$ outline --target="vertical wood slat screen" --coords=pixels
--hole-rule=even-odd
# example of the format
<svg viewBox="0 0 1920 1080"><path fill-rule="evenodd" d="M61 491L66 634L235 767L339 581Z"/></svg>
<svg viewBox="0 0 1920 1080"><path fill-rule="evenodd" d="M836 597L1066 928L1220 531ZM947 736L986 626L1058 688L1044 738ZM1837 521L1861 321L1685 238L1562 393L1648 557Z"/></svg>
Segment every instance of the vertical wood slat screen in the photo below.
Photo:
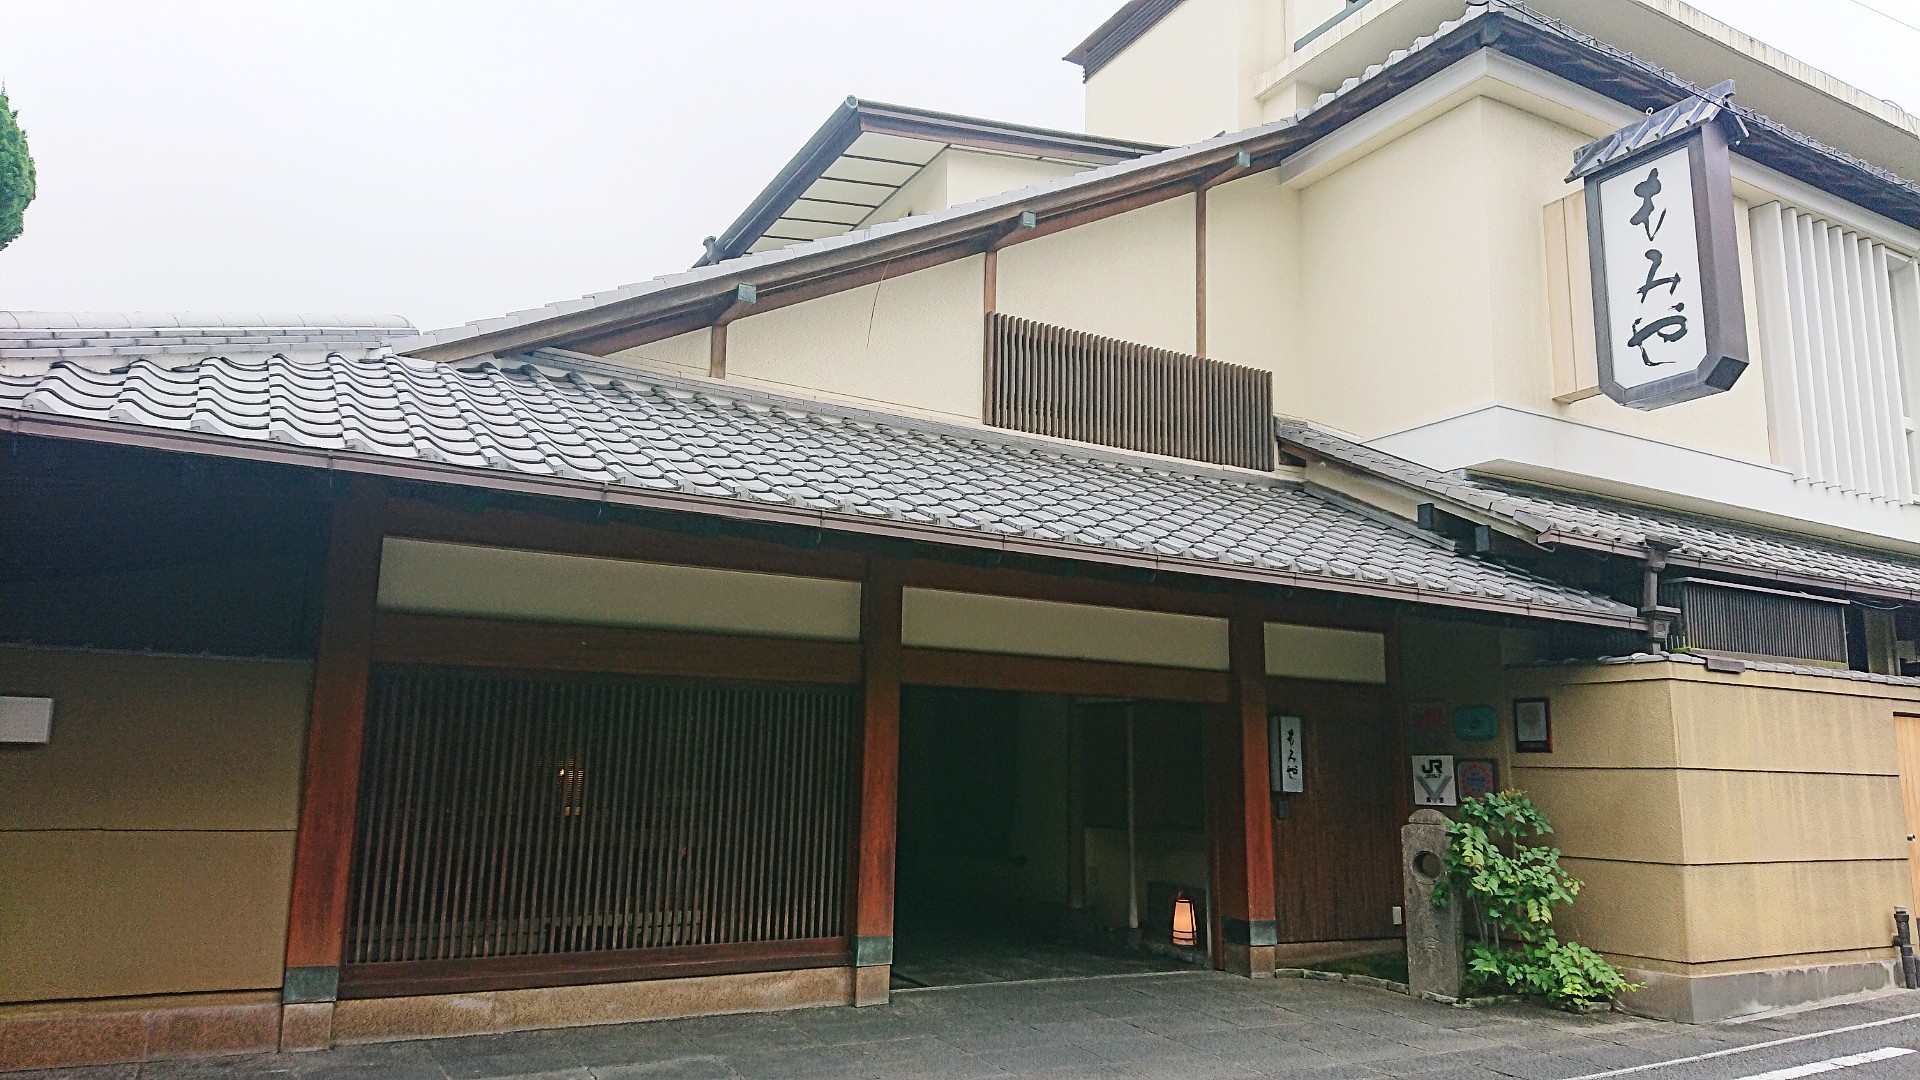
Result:
<svg viewBox="0 0 1920 1080"><path fill-rule="evenodd" d="M987 315L984 420L989 425L1086 442L1265 471L1274 468L1275 438L1273 429L1271 373L992 312Z"/></svg>
<svg viewBox="0 0 1920 1080"><path fill-rule="evenodd" d="M856 702L851 688L691 685L624 677L569 678L378 668L371 689L345 963L442 960L826 938L846 935Z"/></svg>
<svg viewBox="0 0 1920 1080"><path fill-rule="evenodd" d="M1916 494L1913 418L1920 415L1915 377L1920 377L1920 271L1912 261L1871 238L1776 202L1751 211L1757 301L1773 442L1780 463L1815 483L1886 499L1909 500Z"/></svg>

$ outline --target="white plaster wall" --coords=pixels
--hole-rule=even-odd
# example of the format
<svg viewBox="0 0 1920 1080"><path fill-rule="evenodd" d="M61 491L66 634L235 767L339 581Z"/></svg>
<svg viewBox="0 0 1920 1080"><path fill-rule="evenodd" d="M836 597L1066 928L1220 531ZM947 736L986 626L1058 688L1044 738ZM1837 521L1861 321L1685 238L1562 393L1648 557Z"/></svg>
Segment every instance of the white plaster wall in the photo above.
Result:
<svg viewBox="0 0 1920 1080"><path fill-rule="evenodd" d="M854 582L391 538L384 540L378 599L380 609L416 613L848 641L859 640L860 584Z"/></svg>
<svg viewBox="0 0 1920 1080"><path fill-rule="evenodd" d="M1459 411L1493 398L1488 300L1488 242L1484 232L1485 176L1471 156L1480 151L1480 103L1470 101L1301 190L1301 360L1287 395L1301 416L1367 437ZM1538 359L1544 371L1550 360L1544 352Z"/></svg>
<svg viewBox="0 0 1920 1080"><path fill-rule="evenodd" d="M1306 346L1298 376L1298 407L1285 409L1369 439L1498 403L1757 463L1771 461L1760 357L1731 392L1650 412L1628 409L1599 397L1565 406L1554 402L1542 206L1571 190L1561 181L1572 153L1588 136L1505 103L1479 96L1303 189L1302 314Z"/></svg>
<svg viewBox="0 0 1920 1080"><path fill-rule="evenodd" d="M1259 0L1204 0L1180 5L1086 81L1086 131L1095 134L1178 146L1242 127L1241 116L1253 104L1251 76L1258 66L1258 57L1249 50L1243 61L1243 28L1249 17L1257 19Z"/></svg>
<svg viewBox="0 0 1920 1080"><path fill-rule="evenodd" d="M703 328L695 331L628 349L605 357L609 362L633 364L647 362L688 369L703 375L707 373L710 359L710 329Z"/></svg>
<svg viewBox="0 0 1920 1080"><path fill-rule="evenodd" d="M1385 635L1373 632L1272 623L1264 626L1265 650L1265 670L1268 675L1372 684L1386 683Z"/></svg>
<svg viewBox="0 0 1920 1080"><path fill-rule="evenodd" d="M1194 197L1188 195L1004 248L998 255L997 307L1002 312L1134 342L1189 353L1195 349L1195 254Z"/></svg>
<svg viewBox="0 0 1920 1080"><path fill-rule="evenodd" d="M1272 174L1258 174L1215 187L1207 196L1207 353L1211 358L1275 372L1275 408L1288 413L1292 368L1298 361L1300 265L1300 200L1297 193L1280 185Z"/></svg>
<svg viewBox="0 0 1920 1080"><path fill-rule="evenodd" d="M976 421L982 413L983 261L976 256L738 320L728 327L728 377L783 388L807 388Z"/></svg>
<svg viewBox="0 0 1920 1080"><path fill-rule="evenodd" d="M907 646L1157 665L1224 671L1228 666L1227 621L1216 618L908 587L903 594L903 643Z"/></svg>
<svg viewBox="0 0 1920 1080"><path fill-rule="evenodd" d="M939 153L865 218L861 227L888 222L953 205L953 201L949 195L949 160L952 152Z"/></svg>
<svg viewBox="0 0 1920 1080"><path fill-rule="evenodd" d="M954 146L943 155L948 167L947 206L957 205L1073 175L1086 170L1087 166L977 151Z"/></svg>

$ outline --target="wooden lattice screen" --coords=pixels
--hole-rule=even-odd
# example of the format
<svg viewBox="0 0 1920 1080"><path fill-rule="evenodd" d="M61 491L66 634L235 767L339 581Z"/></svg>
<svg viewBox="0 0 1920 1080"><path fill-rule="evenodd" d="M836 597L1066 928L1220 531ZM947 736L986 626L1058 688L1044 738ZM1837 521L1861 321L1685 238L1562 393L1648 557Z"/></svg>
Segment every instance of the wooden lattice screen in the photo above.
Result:
<svg viewBox="0 0 1920 1080"><path fill-rule="evenodd" d="M853 803L856 696L849 688L681 684L636 678L577 678L403 669L377 670L370 694L345 963L352 965L836 938L847 934L849 851Z"/></svg>
<svg viewBox="0 0 1920 1080"><path fill-rule="evenodd" d="M1270 372L1045 324L997 312L987 315L984 420L994 426L1146 452L1269 471L1276 459Z"/></svg>

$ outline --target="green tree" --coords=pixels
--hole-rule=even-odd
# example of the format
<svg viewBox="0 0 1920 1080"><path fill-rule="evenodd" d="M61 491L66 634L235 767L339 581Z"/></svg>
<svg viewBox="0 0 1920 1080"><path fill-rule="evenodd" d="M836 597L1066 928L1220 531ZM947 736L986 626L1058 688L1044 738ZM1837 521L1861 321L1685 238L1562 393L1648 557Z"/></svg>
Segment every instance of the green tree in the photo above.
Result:
<svg viewBox="0 0 1920 1080"><path fill-rule="evenodd" d="M1446 907L1456 896L1464 900L1475 939L1467 944L1467 976L1472 990L1509 992L1543 997L1561 1006L1603 1001L1640 986L1629 983L1611 964L1582 944L1560 941L1553 927L1554 909L1572 904L1583 884L1560 867L1560 851L1536 841L1553 831L1544 814L1520 791L1505 791L1462 801L1461 819L1449 825L1448 876L1435 888L1434 904Z"/></svg>
<svg viewBox="0 0 1920 1080"><path fill-rule="evenodd" d="M36 173L24 133L18 126L17 115L10 107L4 88L0 88L0 250L4 248L20 235L23 227L23 212L36 195Z"/></svg>

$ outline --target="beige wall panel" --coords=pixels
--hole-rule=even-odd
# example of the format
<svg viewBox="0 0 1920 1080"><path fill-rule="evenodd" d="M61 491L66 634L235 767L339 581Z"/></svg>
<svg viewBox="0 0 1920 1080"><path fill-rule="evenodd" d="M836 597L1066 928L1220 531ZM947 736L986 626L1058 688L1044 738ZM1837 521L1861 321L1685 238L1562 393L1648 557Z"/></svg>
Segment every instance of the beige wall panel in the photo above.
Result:
<svg viewBox="0 0 1920 1080"><path fill-rule="evenodd" d="M948 166L951 152L943 152L938 154L876 208L867 215L861 226L867 226L888 222L952 205L949 193L949 175Z"/></svg>
<svg viewBox="0 0 1920 1080"><path fill-rule="evenodd" d="M703 375L708 373L710 361L710 329L703 329L639 346L609 355L607 360L617 363L635 363L643 361L687 369L692 373Z"/></svg>
<svg viewBox="0 0 1920 1080"><path fill-rule="evenodd" d="M1574 940L1605 953L1685 962L1688 952L1688 925L1682 913L1688 911L1685 868L1673 865L1566 858L1562 866L1586 884L1574 904L1556 914L1556 925L1562 938Z"/></svg>
<svg viewBox="0 0 1920 1080"><path fill-rule="evenodd" d="M1680 785L1674 771L1653 769L1543 769L1527 767L1528 757L1519 757L1510 782L1527 792L1556 828L1549 841L1570 857L1641 862L1670 863L1684 862L1685 839Z"/></svg>
<svg viewBox="0 0 1920 1080"><path fill-rule="evenodd" d="M954 206L1062 178L1084 171L1087 166L975 151L955 147L941 156L947 164L946 206Z"/></svg>
<svg viewBox="0 0 1920 1080"><path fill-rule="evenodd" d="M1583 422L1757 462L1771 461L1762 373L1758 361L1729 392L1654 411L1628 409L1602 396L1564 405L1552 401L1553 392L1544 228L1539 208L1572 190L1562 179L1574 150L1591 140L1589 135L1502 102L1481 98L1480 158L1486 181L1486 243L1491 280L1485 283L1500 400Z"/></svg>
<svg viewBox="0 0 1920 1080"><path fill-rule="evenodd" d="M1756 363L1730 392L1651 412L1628 409L1599 396L1565 405L1554 402L1553 351L1546 242L1541 207L1573 190L1562 179L1572 152L1590 136L1492 98L1475 98L1302 189L1302 265L1314 268L1301 282L1303 342L1298 411L1367 439L1497 402L1757 463L1771 460L1761 364ZM1369 394L1349 392L1355 372L1366 372Z"/></svg>
<svg viewBox="0 0 1920 1080"><path fill-rule="evenodd" d="M1891 909L1910 904L1907 861L1899 861L1741 864L1687 868L1687 919L1691 926L1692 951L1686 957L1666 957L1694 962L1717 962L1748 958L1883 947L1891 934Z"/></svg>
<svg viewBox="0 0 1920 1080"><path fill-rule="evenodd" d="M1181 4L1086 81L1085 88L1086 131L1094 134L1179 146L1242 126L1242 112L1252 106L1250 71L1243 72L1236 31L1244 0L1208 0L1204 3Z"/></svg>
<svg viewBox="0 0 1920 1080"><path fill-rule="evenodd" d="M310 665L298 662L154 657L127 654L0 648L0 694L53 697L55 708L51 741L46 745L0 746L0 829L292 829L296 824L311 675ZM0 874L0 894L9 886Z"/></svg>
<svg viewBox="0 0 1920 1080"><path fill-rule="evenodd" d="M1151 882L1166 882L1203 890L1209 887L1206 834L1147 830L1136 836L1135 873L1142 921L1146 918L1147 890ZM1110 928L1127 926L1127 841L1125 830L1087 828L1084 845L1088 902L1097 925Z"/></svg>
<svg viewBox="0 0 1920 1080"><path fill-rule="evenodd" d="M294 838L291 832L58 832L0 832L0 995L0 1002L270 988L280 985Z"/></svg>
<svg viewBox="0 0 1920 1080"><path fill-rule="evenodd" d="M903 596L903 641L906 646L1159 665L1223 671L1228 667L1227 623L1224 619L908 587Z"/></svg>
<svg viewBox="0 0 1920 1080"><path fill-rule="evenodd" d="M390 538L384 543L379 594L381 609L421 613L848 641L858 640L860 585L852 582Z"/></svg>
<svg viewBox="0 0 1920 1080"><path fill-rule="evenodd" d="M1528 679L1513 685L1500 703L1506 737L1511 740L1511 698L1546 696L1550 701L1553 753L1516 755L1516 764L1538 770L1561 768L1671 768L1676 764L1671 701L1671 682L1664 680L1582 683L1555 686L1548 680Z"/></svg>
<svg viewBox="0 0 1920 1080"><path fill-rule="evenodd" d="M1379 633L1329 628L1267 623L1265 627L1265 670L1268 675L1375 684L1386 682L1385 636Z"/></svg>
<svg viewBox="0 0 1920 1080"><path fill-rule="evenodd" d="M984 325L983 258L976 256L737 320L728 327L728 374L747 381L812 389L973 420L981 418Z"/></svg>
<svg viewBox="0 0 1920 1080"><path fill-rule="evenodd" d="M1677 681L1673 683L1680 764L1694 768L1862 773L1892 776L1899 773L1892 726L1893 702L1880 698L1833 692L1832 679L1802 679L1819 686L1802 690L1761 687L1738 682Z"/></svg>
<svg viewBox="0 0 1920 1080"><path fill-rule="evenodd" d="M1906 826L1898 777L1824 774L1797 774L1686 770L1678 773L1685 837L1684 861L1691 864L1890 859L1904 861L1907 857Z"/></svg>
<svg viewBox="0 0 1920 1080"><path fill-rule="evenodd" d="M1494 399L1494 365L1489 292L1496 287L1487 249L1488 175L1494 164L1480 162L1482 103L1475 101L1453 110L1301 190L1301 266L1312 268L1301 277L1301 355L1290 397L1303 415L1366 438L1457 413ZM1354 393L1356 378L1367 384L1366 393ZM1529 270L1541 260L1530 252Z"/></svg>
<svg viewBox="0 0 1920 1080"><path fill-rule="evenodd" d="M1191 353L1195 346L1196 312L1194 197L1188 195L1004 248L998 256L997 307L1005 313L1152 346ZM976 364L973 387L977 398L980 378Z"/></svg>
<svg viewBox="0 0 1920 1080"><path fill-rule="evenodd" d="M1290 415L1297 411L1290 399L1293 365L1298 364L1297 352L1300 228L1298 193L1277 184L1271 174L1257 174L1216 187L1207 193L1207 355L1215 359L1276 372L1274 408Z"/></svg>

